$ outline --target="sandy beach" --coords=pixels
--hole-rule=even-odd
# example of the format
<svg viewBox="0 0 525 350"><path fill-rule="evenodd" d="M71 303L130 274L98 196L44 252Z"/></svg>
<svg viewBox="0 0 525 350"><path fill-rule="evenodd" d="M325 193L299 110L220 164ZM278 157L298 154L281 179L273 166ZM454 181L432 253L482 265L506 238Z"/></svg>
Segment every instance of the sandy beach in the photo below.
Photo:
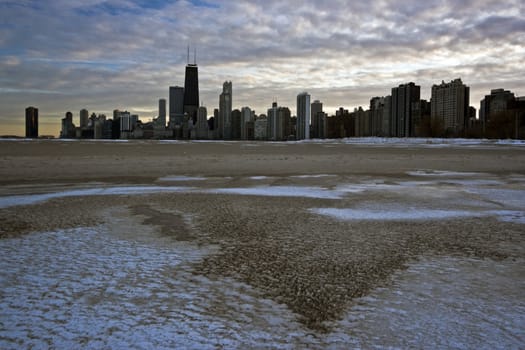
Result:
<svg viewBox="0 0 525 350"><path fill-rule="evenodd" d="M201 343L185 343L213 348L222 345L258 347L263 340L257 327L269 329L267 336L275 347L401 346L423 345L415 338L398 340L395 327L404 323L398 320L388 327L357 321L364 311L370 323L374 312L358 309L373 300L376 308L386 290L402 290L402 280L424 285L418 279L445 271L477 271L485 279L500 276L500 289L494 290L489 279L486 286L464 281L460 274L455 283L447 280L454 272L447 273L421 302L436 303L456 286L466 284L459 297L468 301L473 289L481 293L475 312L504 301L509 309L525 311L524 285L525 267L525 146L518 144L424 142L333 142L289 143L234 142L164 142L150 141L104 142L47 140L43 141L0 141L0 249L3 255L15 254L14 245L54 232L74 232L80 228L93 228L102 237L175 251L191 252L192 258L175 267L154 269L146 274L165 276L156 281L166 293L206 281L206 288L213 288L217 300L200 311L201 318L212 317L238 322L239 313L248 319L258 335L246 340L246 328L238 324L237 335L206 331L231 343L207 343L204 334ZM525 333L516 326L524 317L502 313L500 321L508 325L488 330L479 319L470 319L466 310L465 322L482 324L478 329L467 323L456 338L470 340L469 344L525 347ZM24 326L9 326L0 338L8 348L17 342L30 345L25 329L33 323L26 316ZM262 315L277 311L287 323L298 325L287 333L298 334L296 338L277 335L282 324L263 321ZM108 297L99 290L83 289L69 303L100 303ZM452 326L429 336L437 340L422 347L447 346L439 340L455 334ZM8 271L2 276L5 297L24 283L12 281ZM110 335L94 341L95 337L85 340L89 346L115 346ZM0 310L9 315L21 314L17 303L1 304ZM235 299L250 298L250 312L236 310ZM127 288L133 289L138 277L129 271ZM58 343L50 336L51 344L83 344L76 338ZM20 274L6 259L2 267ZM232 300L224 297L224 288L237 296ZM159 301L157 307L164 311L168 304ZM427 270L417 273L420 262ZM176 287L181 280L188 281L183 287ZM169 304L170 309L184 308Z"/></svg>

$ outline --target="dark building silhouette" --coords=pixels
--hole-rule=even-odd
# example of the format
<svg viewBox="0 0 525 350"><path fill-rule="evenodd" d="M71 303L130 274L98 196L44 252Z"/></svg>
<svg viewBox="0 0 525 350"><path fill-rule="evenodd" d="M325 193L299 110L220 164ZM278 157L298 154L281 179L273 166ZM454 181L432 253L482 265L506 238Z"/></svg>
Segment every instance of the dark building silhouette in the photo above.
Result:
<svg viewBox="0 0 525 350"><path fill-rule="evenodd" d="M176 125L181 126L184 122L184 88L177 86L169 86L169 122L170 128L174 129Z"/></svg>
<svg viewBox="0 0 525 350"><path fill-rule="evenodd" d="M199 105L199 97L198 74L198 68L196 63L192 64L187 64L185 74L184 97L183 107L185 115L187 113L188 117L192 119L195 124L197 117L197 112Z"/></svg>
<svg viewBox="0 0 525 350"><path fill-rule="evenodd" d="M430 127L431 103L423 99L412 103L412 113L414 128L414 136L419 137L428 137L431 135L430 130L427 129Z"/></svg>
<svg viewBox="0 0 525 350"><path fill-rule="evenodd" d="M218 117L216 120L217 138L222 139L228 140L232 138L232 81L225 81L223 84L223 91L219 97L219 112Z"/></svg>
<svg viewBox="0 0 525 350"><path fill-rule="evenodd" d="M76 137L76 133L75 126L73 123L73 116L72 112L67 112L65 116L66 117L61 120L62 124L62 126L60 136L60 138L74 138Z"/></svg>
<svg viewBox="0 0 525 350"><path fill-rule="evenodd" d="M502 89L492 89L490 95L486 95L484 99L480 101L480 110L479 115L480 121L484 124L490 121L491 116L493 116L497 114L505 111L509 109L515 100L515 95L511 91Z"/></svg>
<svg viewBox="0 0 525 350"><path fill-rule="evenodd" d="M233 140L237 140L241 139L241 125L242 115L240 109L236 109L231 112L231 120L232 118L231 127L231 137Z"/></svg>
<svg viewBox="0 0 525 350"><path fill-rule="evenodd" d="M391 101L391 96L387 96L385 97L373 97L370 101L369 115L370 121L370 135L373 136L383 136L381 137L389 136L390 132Z"/></svg>
<svg viewBox="0 0 525 350"><path fill-rule="evenodd" d="M480 103L479 117L482 129L482 136L492 138L522 138L525 130L525 97L516 97L513 92L499 88L491 90L491 94L486 96Z"/></svg>
<svg viewBox="0 0 525 350"><path fill-rule="evenodd" d="M391 113L390 128L391 126L391 136L396 137L409 137L414 136L414 124L412 112L412 103L416 102L420 100L420 86L416 85L412 82L400 85L396 88L392 88Z"/></svg>
<svg viewBox="0 0 525 350"><path fill-rule="evenodd" d="M38 138L38 109L34 107L29 107L25 109L26 129L26 138Z"/></svg>
<svg viewBox="0 0 525 350"><path fill-rule="evenodd" d="M315 101L311 103L311 131L312 129L311 136L313 138L324 138L324 125L323 125L325 117L323 111L323 104L319 100L315 100Z"/></svg>
<svg viewBox="0 0 525 350"><path fill-rule="evenodd" d="M341 107L336 111L336 115L326 118L327 122L327 138L340 138L351 137L355 136L355 113L349 113L349 111Z"/></svg>

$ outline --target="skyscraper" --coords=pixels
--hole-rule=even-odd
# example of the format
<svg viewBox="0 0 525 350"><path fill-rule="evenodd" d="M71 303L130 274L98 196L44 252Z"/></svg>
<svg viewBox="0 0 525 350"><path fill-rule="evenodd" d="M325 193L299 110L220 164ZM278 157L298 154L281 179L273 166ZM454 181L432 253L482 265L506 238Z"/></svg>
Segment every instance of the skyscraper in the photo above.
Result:
<svg viewBox="0 0 525 350"><path fill-rule="evenodd" d="M198 74L198 68L196 62L196 55L195 55L193 64L187 63L185 73L184 96L184 100L183 105L184 113L187 113L188 117L192 119L194 124L196 123L197 117L197 112L199 105L199 97ZM188 61L189 59L189 53L188 55Z"/></svg>
<svg viewBox="0 0 525 350"><path fill-rule="evenodd" d="M323 127L319 124L322 123L320 119L324 117L324 114L319 114L323 112L323 104L319 100L315 100L311 105L311 111L312 137L315 138L322 138L320 130Z"/></svg>
<svg viewBox="0 0 525 350"><path fill-rule="evenodd" d="M26 138L38 138L38 109L34 107L29 107L25 109L26 129Z"/></svg>
<svg viewBox="0 0 525 350"><path fill-rule="evenodd" d="M167 125L166 124L166 100L164 99L159 99L158 116L158 123L163 126Z"/></svg>
<svg viewBox="0 0 525 350"><path fill-rule="evenodd" d="M206 107L202 106L201 105L198 109L198 117L196 129L196 138L199 139L207 139L208 137L208 126L207 115L207 111Z"/></svg>
<svg viewBox="0 0 525 350"><path fill-rule="evenodd" d="M391 113L391 118L390 123L391 131L390 136L397 137L409 137L414 136L414 128L412 114L412 103L420 100L420 86L416 85L412 82L400 85L396 88L392 88Z"/></svg>
<svg viewBox="0 0 525 350"><path fill-rule="evenodd" d="M219 101L219 115L217 127L218 133L217 137L220 139L225 139L227 140L232 138L232 81L226 81L223 85L223 91L220 96Z"/></svg>
<svg viewBox="0 0 525 350"><path fill-rule="evenodd" d="M267 139L273 141L277 140L278 118L278 106L277 102L273 102L272 107L268 109L267 114Z"/></svg>
<svg viewBox="0 0 525 350"><path fill-rule="evenodd" d="M390 132L391 100L391 96L384 97L373 97L370 101L370 116L370 136L390 136Z"/></svg>
<svg viewBox="0 0 525 350"><path fill-rule="evenodd" d="M184 88L177 86L169 86L169 123L171 128L175 128L175 126L181 126L184 121Z"/></svg>
<svg viewBox="0 0 525 350"><path fill-rule="evenodd" d="M62 122L61 126L62 125L61 129L60 138L74 138L75 136L75 126L73 123L73 115L71 112L67 112L65 116L66 117L61 120Z"/></svg>
<svg viewBox="0 0 525 350"><path fill-rule="evenodd" d="M491 115L495 115L504 111L508 110L511 105L515 100L515 95L511 91L502 89L491 89L491 94L485 96L483 100L480 101L479 120L484 124L491 120L490 119Z"/></svg>
<svg viewBox="0 0 525 350"><path fill-rule="evenodd" d="M248 107L243 107L241 110L241 139L244 140L249 139L249 132L250 124L252 128L253 127L253 123L255 119L255 113Z"/></svg>
<svg viewBox="0 0 525 350"><path fill-rule="evenodd" d="M463 84L460 78L459 78L447 83L446 84L443 80L441 85L432 85L431 100L431 119L440 121L443 125L444 130L448 133L459 134L465 129L468 121L469 105L469 87Z"/></svg>
<svg viewBox="0 0 525 350"><path fill-rule="evenodd" d="M271 108L267 112L267 139L274 141L280 141L287 140L291 133L291 113L289 107L282 107L278 106L277 102L273 102Z"/></svg>
<svg viewBox="0 0 525 350"><path fill-rule="evenodd" d="M89 114L88 110L84 109L83 109L81 110L80 111L80 128L85 128L88 126L89 118Z"/></svg>
<svg viewBox="0 0 525 350"><path fill-rule="evenodd" d="M310 96L307 92L303 92L297 96L297 131L296 138L297 140L308 139L310 138L310 117L311 113Z"/></svg>

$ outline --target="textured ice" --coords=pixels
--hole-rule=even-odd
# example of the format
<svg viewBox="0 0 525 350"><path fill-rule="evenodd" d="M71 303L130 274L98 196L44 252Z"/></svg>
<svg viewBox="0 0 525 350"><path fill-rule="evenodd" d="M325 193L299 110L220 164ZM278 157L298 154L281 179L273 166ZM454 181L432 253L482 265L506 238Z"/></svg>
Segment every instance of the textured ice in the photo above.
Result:
<svg viewBox="0 0 525 350"><path fill-rule="evenodd" d="M157 179L157 181L169 182L171 181L175 182L180 181L203 181L208 179L206 177L192 176L182 176L174 175L172 176L167 176Z"/></svg>
<svg viewBox="0 0 525 350"><path fill-rule="evenodd" d="M525 224L525 211L503 210L492 210L487 212L489 215L493 215L498 217L498 220L505 222L509 222L521 224Z"/></svg>
<svg viewBox="0 0 525 350"><path fill-rule="evenodd" d="M0 282L2 287L0 302L0 348L71 349L79 348L100 349L164 349L187 348L205 349L226 348L251 348L268 344L273 348L289 349L303 346L315 341L296 321L294 316L283 306L261 297L248 286L229 279L210 280L190 272L188 264L202 258L204 252L194 247L177 244L147 244L141 241L118 239L102 228L80 229L34 234L19 238L0 240Z"/></svg>
<svg viewBox="0 0 525 350"><path fill-rule="evenodd" d="M295 178L319 178L330 177L334 177L337 175L325 174L308 174L306 175L294 175L290 177Z"/></svg>
<svg viewBox="0 0 525 350"><path fill-rule="evenodd" d="M348 208L344 209L336 208L315 208L310 210L317 214L333 217L340 220L377 220L386 221L409 220L435 220L457 218L464 217L483 216L485 213L472 211L458 210L426 209L414 208L409 208L395 209L391 208L379 209L352 209Z"/></svg>
<svg viewBox="0 0 525 350"><path fill-rule="evenodd" d="M393 283L390 287L377 289L367 296L358 300L345 319L340 324L339 330L350 329L352 334L358 341L357 348L424 349L516 349L525 348L525 301L523 293L525 289L524 268L525 261L521 260L516 261L508 260L496 262L488 259L445 258L426 258L414 263L405 271L399 271L392 277Z"/></svg>
<svg viewBox="0 0 525 350"><path fill-rule="evenodd" d="M58 198L80 196L107 195L135 195L156 193L177 192L182 192L191 190L191 187L159 186L119 186L115 187L99 187L64 191L51 193L28 195L20 195L0 197L0 208L21 205L30 205L46 201L51 199Z"/></svg>
<svg viewBox="0 0 525 350"><path fill-rule="evenodd" d="M454 171L436 170L417 170L415 171L411 171L407 172L408 175L412 176L416 176L439 177L473 177L477 176L486 175L485 173L471 172L458 172Z"/></svg>
<svg viewBox="0 0 525 350"><path fill-rule="evenodd" d="M321 187L293 186L256 186L258 187L234 188L226 188L214 189L207 191L211 193L244 195L263 196L299 197L329 199L339 199L345 194L340 191L329 190Z"/></svg>
<svg viewBox="0 0 525 350"><path fill-rule="evenodd" d="M488 188L481 188L471 187L466 189L466 192L479 195L483 198L488 201L495 202L499 203L507 208L519 209L523 210L525 207L525 190L517 189Z"/></svg>

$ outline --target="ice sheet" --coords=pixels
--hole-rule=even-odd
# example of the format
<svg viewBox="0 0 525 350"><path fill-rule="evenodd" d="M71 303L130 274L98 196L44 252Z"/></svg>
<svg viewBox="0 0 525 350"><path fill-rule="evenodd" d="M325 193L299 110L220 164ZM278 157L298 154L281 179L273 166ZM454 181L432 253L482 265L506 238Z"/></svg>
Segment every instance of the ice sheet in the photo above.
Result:
<svg viewBox="0 0 525 350"><path fill-rule="evenodd" d="M46 201L51 199L58 198L78 196L109 195L137 195L154 193L177 192L192 191L191 187L159 186L118 186L116 187L99 187L84 189L71 190L51 193L28 195L20 195L0 197L0 208L21 205L30 205Z"/></svg>
<svg viewBox="0 0 525 350"><path fill-rule="evenodd" d="M209 193L226 194L248 195L259 196L269 196L292 197L321 198L319 199L339 199L344 196L344 192L326 189L321 187L291 186L257 186L259 187L236 188L221 188L208 190Z"/></svg>
<svg viewBox="0 0 525 350"><path fill-rule="evenodd" d="M323 208L315 208L310 210L317 214L328 216L341 220L375 220L386 221L409 220L435 220L456 218L465 217L484 216L484 212L479 212L460 210L423 209L417 208L411 208L395 209L391 208L379 209L357 209Z"/></svg>
<svg viewBox="0 0 525 350"><path fill-rule="evenodd" d="M171 175L173 176L168 176L162 177L157 179L157 181L167 182L174 181L172 182L183 181L204 181L208 179L206 177L192 176L185 176Z"/></svg>

